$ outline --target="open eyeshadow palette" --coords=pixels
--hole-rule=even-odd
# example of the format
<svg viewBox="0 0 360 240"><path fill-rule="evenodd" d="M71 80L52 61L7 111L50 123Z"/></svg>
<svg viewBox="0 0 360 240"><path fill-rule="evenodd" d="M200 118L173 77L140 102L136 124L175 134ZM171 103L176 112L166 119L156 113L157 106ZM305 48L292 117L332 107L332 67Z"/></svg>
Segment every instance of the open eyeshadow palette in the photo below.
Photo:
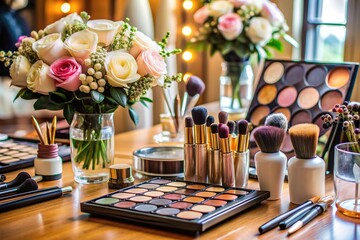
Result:
<svg viewBox="0 0 360 240"><path fill-rule="evenodd" d="M358 63L324 63L299 61L299 62L283 60L266 60L263 71L261 75L251 103L249 109L246 119L251 122L255 127L264 124L266 116L272 113L283 113L287 118L289 122L289 127L301 123L316 123L320 128L320 137L328 130L323 128L321 116L326 113L330 113L334 105L350 99L358 70ZM292 146L288 135L284 142L282 150L286 153L292 151Z"/></svg>
<svg viewBox="0 0 360 240"><path fill-rule="evenodd" d="M37 155L38 143L34 141L34 142L27 140L9 139L4 141L0 141L0 173L3 173L24 168L32 166ZM70 161L70 146L66 145L59 144L59 155L63 161Z"/></svg>
<svg viewBox="0 0 360 240"><path fill-rule="evenodd" d="M109 217L165 227L186 230L192 232L202 232L214 225L268 198L270 192L236 188L227 188L208 184L160 178L155 178L136 185L81 203L81 211L90 213L102 216Z"/></svg>

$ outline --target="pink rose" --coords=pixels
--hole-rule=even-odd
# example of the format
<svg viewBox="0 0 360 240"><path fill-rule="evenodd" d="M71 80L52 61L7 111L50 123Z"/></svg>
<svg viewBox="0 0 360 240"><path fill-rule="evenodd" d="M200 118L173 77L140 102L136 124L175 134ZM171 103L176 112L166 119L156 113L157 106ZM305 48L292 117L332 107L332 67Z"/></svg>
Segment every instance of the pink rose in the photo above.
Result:
<svg viewBox="0 0 360 240"><path fill-rule="evenodd" d="M82 69L81 65L77 63L75 59L72 57L64 57L57 60L50 65L50 69L48 75L56 81L56 87L59 87L69 91L77 91L81 84L81 82L79 78L80 73L81 75Z"/></svg>
<svg viewBox="0 0 360 240"><path fill-rule="evenodd" d="M243 24L241 20L240 16L234 13L229 13L220 17L218 21L219 22L218 27L218 28L225 39L229 40L233 40L234 39L240 35L243 29Z"/></svg>
<svg viewBox="0 0 360 240"><path fill-rule="evenodd" d="M138 67L138 72L140 76L144 76L147 74L154 77L155 77L156 80L167 73L166 64L164 60L158 52L153 50L143 50L139 55L136 60Z"/></svg>
<svg viewBox="0 0 360 240"><path fill-rule="evenodd" d="M203 24L205 21L209 16L209 11L206 5L202 7L195 12L193 18L194 16L194 21L198 24Z"/></svg>
<svg viewBox="0 0 360 240"><path fill-rule="evenodd" d="M261 11L261 16L262 16L270 21L271 24L275 26L279 26L284 23L285 19L283 14L275 4L269 1L264 1L263 3L263 7Z"/></svg>

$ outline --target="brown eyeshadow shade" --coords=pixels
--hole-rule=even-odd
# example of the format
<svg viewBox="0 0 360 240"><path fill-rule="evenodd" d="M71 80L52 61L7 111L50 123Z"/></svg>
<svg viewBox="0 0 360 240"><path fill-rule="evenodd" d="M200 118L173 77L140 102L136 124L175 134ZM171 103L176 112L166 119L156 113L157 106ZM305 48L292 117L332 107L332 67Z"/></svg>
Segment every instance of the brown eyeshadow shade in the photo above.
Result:
<svg viewBox="0 0 360 240"><path fill-rule="evenodd" d="M152 180L151 183L158 184L166 184L172 181L164 179L154 179L156 180Z"/></svg>
<svg viewBox="0 0 360 240"><path fill-rule="evenodd" d="M165 186L163 186L158 188L155 190L166 192L170 192L174 191L178 189L177 187Z"/></svg>
<svg viewBox="0 0 360 240"><path fill-rule="evenodd" d="M253 110L250 117L250 121L256 126L261 124L266 117L270 112L269 108L266 106L259 106Z"/></svg>
<svg viewBox="0 0 360 240"><path fill-rule="evenodd" d="M350 78L350 73L348 69L344 67L338 67L333 69L329 72L329 73L326 80L328 86L332 88L340 88L344 86L349 82Z"/></svg>
<svg viewBox="0 0 360 240"><path fill-rule="evenodd" d="M304 109L309 109L313 107L318 103L319 99L319 93L315 88L311 87L306 87L308 88L305 88L299 93L298 100L297 102L300 107Z"/></svg>
<svg viewBox="0 0 360 240"><path fill-rule="evenodd" d="M137 205L134 209L142 212L151 212L156 210L157 208L157 206L149 204L139 204L141 205Z"/></svg>
<svg viewBox="0 0 360 240"><path fill-rule="evenodd" d="M340 104L344 101L343 100L341 92L334 90L335 91L330 91L325 93L321 98L321 107L323 110L328 111L332 110L335 104Z"/></svg>
<svg viewBox="0 0 360 240"><path fill-rule="evenodd" d="M193 204L185 202L177 202L175 203L174 203L170 205L169 206L173 208L182 209L191 208L189 207L193 206Z"/></svg>
<svg viewBox="0 0 360 240"><path fill-rule="evenodd" d="M236 189L232 189L227 191L224 193L232 194L241 195L245 195L249 193L246 191Z"/></svg>
<svg viewBox="0 0 360 240"><path fill-rule="evenodd" d="M136 202L146 202L152 199L151 197L145 196L136 196L129 199L130 200Z"/></svg>
<svg viewBox="0 0 360 240"><path fill-rule="evenodd" d="M202 217L203 214L199 212L191 211L183 211L176 215L176 216L183 219L187 219L189 220L196 219Z"/></svg>
<svg viewBox="0 0 360 240"><path fill-rule="evenodd" d="M163 199L159 198L160 199L154 199L149 202L151 204L158 206L162 206L167 205L172 203L172 201L167 199Z"/></svg>
<svg viewBox="0 0 360 240"><path fill-rule="evenodd" d="M304 110L299 110L301 111L296 112L293 116L291 120L291 126L293 126L297 124L304 123L311 123L312 121L312 120L311 116L309 112Z"/></svg>
<svg viewBox="0 0 360 240"><path fill-rule="evenodd" d="M174 194L168 194L164 196L163 197L163 198L173 200L179 200L186 197L186 196L181 194L177 194L173 193Z"/></svg>
<svg viewBox="0 0 360 240"><path fill-rule="evenodd" d="M199 203L205 200L204 198L198 197L186 197L188 198L184 198L183 201L193 203Z"/></svg>
<svg viewBox="0 0 360 240"><path fill-rule="evenodd" d="M219 192L221 192L225 190L224 188L220 187L210 187L206 189L206 191Z"/></svg>
<svg viewBox="0 0 360 240"><path fill-rule="evenodd" d="M266 68L263 78L266 83L271 84L275 83L279 81L283 75L284 71L284 67L282 63L278 62L274 62Z"/></svg>
<svg viewBox="0 0 360 240"><path fill-rule="evenodd" d="M119 202L114 205L115 207L122 208L130 208L135 206L136 204L137 203L126 201L122 201L124 202Z"/></svg>
<svg viewBox="0 0 360 240"><path fill-rule="evenodd" d="M152 189L160 187L160 185L158 184L142 184L137 187L141 188Z"/></svg>
<svg viewBox="0 0 360 240"><path fill-rule="evenodd" d="M136 195L131 193L120 192L120 193L113 194L112 197L122 199L127 199Z"/></svg>
<svg viewBox="0 0 360 240"><path fill-rule="evenodd" d="M286 87L280 91L277 98L278 105L282 107L288 107L292 105L296 100L297 94L297 90L294 88L296 87Z"/></svg>
<svg viewBox="0 0 360 240"><path fill-rule="evenodd" d="M147 191L149 192L145 192L144 195L152 197L158 197L164 195L164 192L156 191Z"/></svg>
<svg viewBox="0 0 360 240"><path fill-rule="evenodd" d="M181 187L185 187L187 184L184 182L171 182L165 185L168 185L166 186Z"/></svg>
<svg viewBox="0 0 360 240"><path fill-rule="evenodd" d="M298 65L296 64L289 68L285 74L285 81L290 84L293 85L297 84L297 83L302 81L304 80L305 72L305 71L302 65Z"/></svg>
<svg viewBox="0 0 360 240"><path fill-rule="evenodd" d="M204 192L199 192L195 194L195 196L209 198L207 197L212 197L216 195L216 193L214 192L202 191Z"/></svg>
<svg viewBox="0 0 360 240"><path fill-rule="evenodd" d="M123 192L125 192L138 194L139 193L143 193L149 190L141 188L130 188L132 189L128 189Z"/></svg>
<svg viewBox="0 0 360 240"><path fill-rule="evenodd" d="M197 205L191 208L191 210L196 211L203 213L208 213L213 211L217 209L213 206L205 205L198 204L200 205Z"/></svg>
<svg viewBox="0 0 360 240"><path fill-rule="evenodd" d="M204 185L194 184L193 185L189 185L185 188L191 189L198 190L205 188L205 186Z"/></svg>
<svg viewBox="0 0 360 240"><path fill-rule="evenodd" d="M156 213L160 215L175 215L179 213L180 211L179 209L173 208L163 208L156 211Z"/></svg>
<svg viewBox="0 0 360 240"><path fill-rule="evenodd" d="M227 204L227 202L222 200L209 200L203 203L206 205L208 205L218 207L223 206Z"/></svg>
<svg viewBox="0 0 360 240"><path fill-rule="evenodd" d="M280 113L285 114L283 115L287 118L288 122L291 118L291 111L287 108L282 108L280 107L273 111L275 113Z"/></svg>
<svg viewBox="0 0 360 240"><path fill-rule="evenodd" d="M174 192L176 193L183 194L187 194L187 195L191 194L195 192L195 190L187 189L180 189Z"/></svg>
<svg viewBox="0 0 360 240"><path fill-rule="evenodd" d="M257 99L260 104L266 105L272 102L275 98L277 94L277 89L275 85L264 85L260 90L257 95Z"/></svg>
<svg viewBox="0 0 360 240"><path fill-rule="evenodd" d="M306 80L308 83L310 85L315 87L320 85L320 84L324 83L326 78L327 72L325 68L321 66L316 66L309 70L307 75Z"/></svg>
<svg viewBox="0 0 360 240"><path fill-rule="evenodd" d="M230 201L234 200L238 198L236 195L230 194L222 194L215 197L215 199Z"/></svg>

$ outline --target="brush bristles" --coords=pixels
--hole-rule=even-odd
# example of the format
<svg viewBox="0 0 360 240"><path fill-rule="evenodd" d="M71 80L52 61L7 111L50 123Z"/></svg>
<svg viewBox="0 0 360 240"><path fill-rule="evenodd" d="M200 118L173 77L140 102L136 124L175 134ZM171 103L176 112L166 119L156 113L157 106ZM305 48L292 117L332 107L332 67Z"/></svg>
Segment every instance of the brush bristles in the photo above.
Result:
<svg viewBox="0 0 360 240"><path fill-rule="evenodd" d="M285 130L286 131L287 131L288 125L288 121L286 117L283 113L273 113L266 117L265 124L267 126L272 126L280 128Z"/></svg>
<svg viewBox="0 0 360 240"><path fill-rule="evenodd" d="M209 115L206 120L206 126L208 127L212 126L210 125L213 124L215 121L214 117L210 115Z"/></svg>
<svg viewBox="0 0 360 240"><path fill-rule="evenodd" d="M201 94L203 93L205 89L205 85L204 83L199 77L195 76L190 76L190 77L186 85L186 91L188 94L188 95L192 97L196 95L197 94Z"/></svg>
<svg viewBox="0 0 360 240"><path fill-rule="evenodd" d="M225 124L220 123L218 126L219 137L222 138L228 138L229 134L229 129L227 125Z"/></svg>
<svg viewBox="0 0 360 240"><path fill-rule="evenodd" d="M228 113L223 111L220 111L218 114L219 123L226 124L228 120Z"/></svg>
<svg viewBox="0 0 360 240"><path fill-rule="evenodd" d="M229 129L229 133L232 134L234 133L235 129L235 122L231 120L230 119L227 123L227 125Z"/></svg>
<svg viewBox="0 0 360 240"><path fill-rule="evenodd" d="M211 127L211 132L214 133L218 133L218 125L216 123L212 123L214 124L211 124L210 129Z"/></svg>
<svg viewBox="0 0 360 240"><path fill-rule="evenodd" d="M237 125L238 127L238 134L243 135L247 134L248 130L248 121L246 120L240 120Z"/></svg>
<svg viewBox="0 0 360 240"><path fill-rule="evenodd" d="M316 155L316 151L319 134L320 130L318 126L314 124L305 123L303 124L299 124L295 125L289 129L289 132L292 144L297 158L306 159L310 159L315 157Z"/></svg>
<svg viewBox="0 0 360 240"><path fill-rule="evenodd" d="M191 112L193 120L196 125L201 125L205 124L207 116L207 109L203 107L194 107Z"/></svg>
<svg viewBox="0 0 360 240"><path fill-rule="evenodd" d="M256 128L254 131L254 136L253 134L256 143L262 152L267 153L274 153L279 151L285 136L285 131L282 129L277 127L269 126L263 126Z"/></svg>
<svg viewBox="0 0 360 240"><path fill-rule="evenodd" d="M194 123L192 118L188 116L188 117L185 118L185 127L188 127L189 128L194 126Z"/></svg>

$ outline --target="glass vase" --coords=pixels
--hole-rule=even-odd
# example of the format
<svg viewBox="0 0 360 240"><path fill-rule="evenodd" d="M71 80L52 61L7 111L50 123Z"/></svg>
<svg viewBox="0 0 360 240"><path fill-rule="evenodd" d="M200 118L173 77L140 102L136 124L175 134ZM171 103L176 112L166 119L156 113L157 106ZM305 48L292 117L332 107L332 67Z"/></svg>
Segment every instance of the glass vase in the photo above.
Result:
<svg viewBox="0 0 360 240"><path fill-rule="evenodd" d="M109 178L109 166L113 164L114 158L114 130L113 113L99 114L87 114L75 113L73 120L70 127L70 141L72 166L74 173L75 181L84 184L107 182Z"/></svg>
<svg viewBox="0 0 360 240"><path fill-rule="evenodd" d="M360 218L360 191L359 187L360 181L360 156L359 147L358 143L342 143L335 146L334 171L334 179L335 199L335 203L338 211L345 215L352 217Z"/></svg>
<svg viewBox="0 0 360 240"><path fill-rule="evenodd" d="M229 113L233 113L246 114L247 111L253 96L253 91L254 73L249 60L245 60L243 61L238 61L232 62L226 61L222 62L222 72L220 78L220 106L221 110Z"/></svg>

